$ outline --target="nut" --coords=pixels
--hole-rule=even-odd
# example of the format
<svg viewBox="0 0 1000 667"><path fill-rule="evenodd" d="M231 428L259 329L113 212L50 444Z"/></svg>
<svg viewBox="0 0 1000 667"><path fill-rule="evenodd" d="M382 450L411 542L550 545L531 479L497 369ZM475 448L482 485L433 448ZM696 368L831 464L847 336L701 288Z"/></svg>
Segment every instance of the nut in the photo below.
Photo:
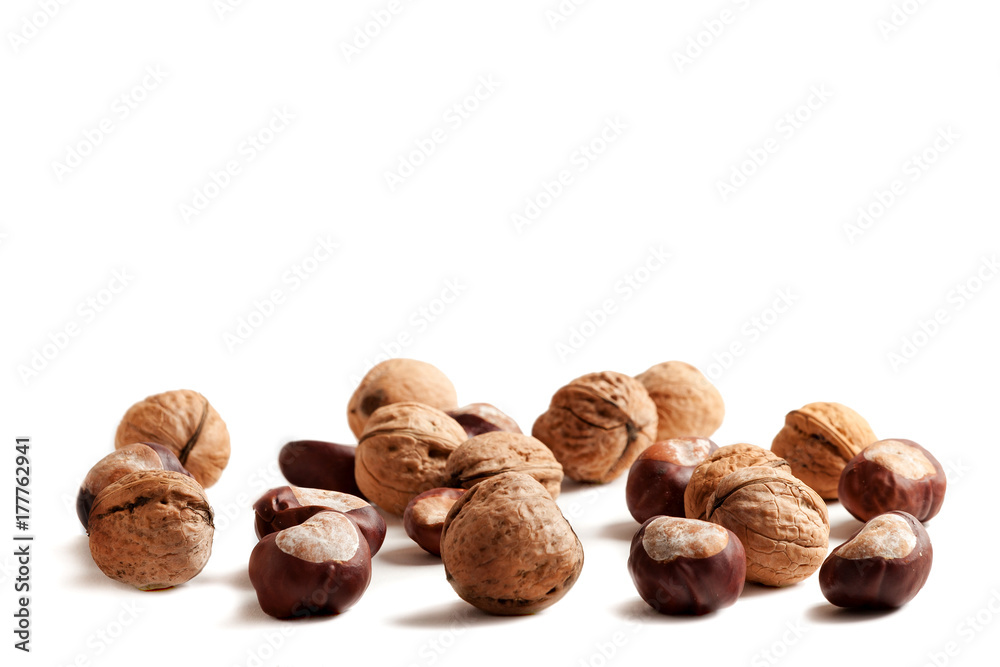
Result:
<svg viewBox="0 0 1000 667"><path fill-rule="evenodd" d="M224 421L204 396L197 392L189 390L175 390L151 396L131 406L122 419L118 427L115 438L116 449L138 442L151 442L160 444L173 451L181 463L204 488L209 488L218 480L229 459L230 453L230 437Z"/></svg>
<svg viewBox="0 0 1000 667"><path fill-rule="evenodd" d="M533 437L521 434L495 431L472 437L457 448L448 458L446 472L449 485L467 489L487 478L505 472L520 472L530 475L542 484L554 499L559 495L563 476L563 469L550 450L540 441Z"/></svg>
<svg viewBox="0 0 1000 667"><path fill-rule="evenodd" d="M656 407L658 417L656 441L685 437L711 437L721 424L725 413L724 402L717 388L694 366L680 361L667 361L653 366L635 377L645 386Z"/></svg>
<svg viewBox="0 0 1000 667"><path fill-rule="evenodd" d="M692 474L684 493L685 514L687 518L706 520L706 504L723 477L739 469L754 466L765 466L790 471L788 463L768 450L747 443L740 443L720 448L698 465Z"/></svg>
<svg viewBox="0 0 1000 667"><path fill-rule="evenodd" d="M521 429L513 419L491 404L483 403L473 403L459 408L445 412L463 426L469 438L488 432L501 431L516 433L522 433Z"/></svg>
<svg viewBox="0 0 1000 667"><path fill-rule="evenodd" d="M96 497L105 487L129 473L141 470L169 470L191 476L181 464L172 451L161 445L150 443L135 443L114 451L103 458L91 468L80 487L76 503L77 514L84 528L87 529L90 511Z"/></svg>
<svg viewBox="0 0 1000 667"><path fill-rule="evenodd" d="M253 506L255 513L255 528L258 538L302 523L321 511L332 510L344 513L355 521L368 544L371 557L377 554L385 538L386 526L384 519L374 507L359 497L340 492L291 486L285 486L268 490Z"/></svg>
<svg viewBox="0 0 1000 667"><path fill-rule="evenodd" d="M583 551L581 543L544 486L528 475L513 472L500 474L483 481L468 491L453 505L446 518L441 539L441 555L448 581L460 597L483 611L499 615L529 614L546 608L561 599L575 583L583 566Z"/></svg>
<svg viewBox="0 0 1000 667"><path fill-rule="evenodd" d="M310 440L288 442L279 452L278 462L281 472L290 483L302 487L335 491L361 497L355 478L355 447L327 442Z"/></svg>
<svg viewBox="0 0 1000 667"><path fill-rule="evenodd" d="M368 499L390 513L401 515L412 498L423 491L447 485L445 468L448 456L466 439L465 430L439 409L418 403L404 402L388 405L375 411L369 420L356 450L355 475L358 486Z"/></svg>
<svg viewBox="0 0 1000 667"><path fill-rule="evenodd" d="M355 522L345 513L322 510L301 524L264 536L252 551L249 563L249 577L256 591L261 610L276 618L296 618L343 613L362 597L371 580L371 559L367 544Z"/></svg>
<svg viewBox="0 0 1000 667"><path fill-rule="evenodd" d="M89 546L94 561L104 574L111 578L143 590L159 590L182 584L200 573L210 557L214 532L213 513L202 488L193 478L175 471L141 470L126 475L105 487L96 497L89 516Z"/></svg>
<svg viewBox="0 0 1000 667"><path fill-rule="evenodd" d="M625 492L627 507L635 520L641 523L654 516L662 515L685 518L684 498L685 490L696 467L718 448L716 444L707 438L675 438L655 443L643 452L632 465L629 471Z"/></svg>
<svg viewBox="0 0 1000 667"><path fill-rule="evenodd" d="M843 544L834 549L820 569L819 580L823 595L834 605L847 608L882 609L897 608L911 600L925 584L931 569L933 552L927 531L917 519L906 512L894 511L873 518Z"/></svg>
<svg viewBox="0 0 1000 667"><path fill-rule="evenodd" d="M408 504L403 515L403 523L406 534L419 546L432 555L440 556L440 544L443 525L448 512L457 500L466 492L462 489L448 488L435 488L417 495Z"/></svg>
<svg viewBox="0 0 1000 667"><path fill-rule="evenodd" d="M714 524L696 520L663 516L656 516L645 521L632 539L628 568L640 596L659 613L674 615L702 615L731 605L736 602L743 590L746 571L746 558L742 544L731 531Z"/></svg>
<svg viewBox="0 0 1000 667"><path fill-rule="evenodd" d="M867 521L880 514L895 510L902 511L914 516L919 521L927 521L938 513L943 503L946 487L946 477L942 466L930 452L911 440L891 439L877 442L868 446L847 463L842 473L838 489L839 498L846 509L858 520Z"/></svg>
<svg viewBox="0 0 1000 667"><path fill-rule="evenodd" d="M723 478L708 503L707 519L734 532L743 544L747 561L746 580L772 586L781 586L796 583L808 577L820 567L827 553L830 528L826 504L819 495L799 479L779 468L755 466L738 470Z"/></svg>
<svg viewBox="0 0 1000 667"><path fill-rule="evenodd" d="M771 449L775 454L787 460L791 467L791 472L811 487L825 499L837 499L837 488L841 473L846 463L868 445L874 443L877 438L866 420L853 410L839 403L819 402L809 404L788 414L783 428L774 439Z"/></svg>
<svg viewBox="0 0 1000 667"><path fill-rule="evenodd" d="M355 436L360 438L370 417L378 409L386 405L403 402L419 402L441 410L457 409L457 396L453 384L438 368L425 362L409 359L389 359L374 366L364 377L349 400L348 417L349 425Z"/></svg>
<svg viewBox="0 0 1000 667"><path fill-rule="evenodd" d="M629 376L614 372L599 372L579 377L557 391L551 401L549 409L535 421L531 434L547 445L561 464L567 476L577 481L602 483L611 481L627 470L641 452L655 440L657 419L656 408L642 384Z"/></svg>

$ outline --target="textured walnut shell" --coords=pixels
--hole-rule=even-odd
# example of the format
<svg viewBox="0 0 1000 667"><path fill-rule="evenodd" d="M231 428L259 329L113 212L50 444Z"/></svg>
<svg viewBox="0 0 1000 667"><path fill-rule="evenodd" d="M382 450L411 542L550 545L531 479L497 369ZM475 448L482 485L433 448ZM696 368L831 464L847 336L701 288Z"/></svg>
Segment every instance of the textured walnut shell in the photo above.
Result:
<svg viewBox="0 0 1000 667"><path fill-rule="evenodd" d="M768 450L746 443L741 443L722 447L718 449L697 466L691 476L684 493L684 509L687 518L703 520L706 518L706 505L722 479L736 470L753 466L762 466L791 471L788 463Z"/></svg>
<svg viewBox="0 0 1000 667"><path fill-rule="evenodd" d="M771 586L782 586L796 583L808 577L820 567L827 554L830 527L826 504L819 495L799 479L780 469L769 467L751 467L738 470L723 478L708 503L707 519L733 531L744 545L747 561L747 580Z"/></svg>
<svg viewBox="0 0 1000 667"><path fill-rule="evenodd" d="M531 434L548 446L562 465L565 475L577 481L602 483L611 481L627 470L642 451L654 442L657 430L656 407L641 383L626 375L614 372L599 372L579 377L557 391L551 401L549 409L535 421Z"/></svg>
<svg viewBox="0 0 1000 667"><path fill-rule="evenodd" d="M281 472L290 483L299 487L336 491L361 497L361 493L357 486L354 473L355 465L355 447L322 441L303 440L289 442L283 446L279 453L278 462Z"/></svg>
<svg viewBox="0 0 1000 667"><path fill-rule="evenodd" d="M466 438L465 432L459 424L438 409L418 403L405 402L388 405L375 411L368 422L357 447L355 457L355 477L359 488L369 500L390 513L402 515L408 502L419 493L433 488L445 486L447 477L445 470L448 457Z"/></svg>
<svg viewBox="0 0 1000 667"><path fill-rule="evenodd" d="M771 447L772 451L789 462L792 473L811 487L825 499L837 499L840 475L846 463L864 448L878 439L865 419L855 411L839 403L816 402L787 414L784 428L776 436Z"/></svg>
<svg viewBox="0 0 1000 667"><path fill-rule="evenodd" d="M116 449L138 442L153 442L167 447L172 450L180 462L204 488L209 488L218 480L230 457L230 437L225 423L206 398L197 392L189 390L175 390L151 396L131 406L122 419L118 427L115 438Z"/></svg>
<svg viewBox="0 0 1000 667"><path fill-rule="evenodd" d="M645 387L656 406L658 418L656 440L686 437L711 437L721 424L725 413L724 402L717 388L694 366L680 361L667 361L653 366L636 377Z"/></svg>
<svg viewBox="0 0 1000 667"><path fill-rule="evenodd" d="M182 584L197 575L204 567L210 557L214 532L213 513L202 488L193 478L177 472L148 470L130 473L107 486L97 497L91 510L89 521L89 543L92 556L98 567L109 577L143 590L158 590Z"/></svg>
<svg viewBox="0 0 1000 667"><path fill-rule="evenodd" d="M425 362L403 358L387 360L376 365L364 377L349 400L348 409L348 423L355 436L360 438L370 417L380 408L387 405L404 402L418 402L442 410L452 410L458 407L456 390L450 380L437 367Z"/></svg>
<svg viewBox="0 0 1000 667"><path fill-rule="evenodd" d="M890 439L871 444L847 463L841 475L838 487L839 498L844 507L858 520L867 521L881 514L896 510L913 515L919 521L928 521L940 511L946 491L946 476L940 463L930 452L915 442L903 439Z"/></svg>
<svg viewBox="0 0 1000 667"><path fill-rule="evenodd" d="M452 410L447 410L446 413L458 422L463 427L470 438L483 433L498 431L503 431L515 433L523 433L514 419L491 404L483 403L474 403Z"/></svg>
<svg viewBox="0 0 1000 667"><path fill-rule="evenodd" d="M551 450L534 437L510 432L494 431L472 437L456 449L448 458L446 472L450 486L467 489L487 478L505 472L520 472L530 475L543 485L554 499L559 496L563 475L562 466L555 458Z"/></svg>
<svg viewBox="0 0 1000 667"><path fill-rule="evenodd" d="M441 555L448 581L463 600L488 613L500 615L529 614L546 608L561 599L575 583L582 569L584 555L580 541L545 488L530 476L520 473L503 473L483 481L468 491L453 505L446 518L441 539Z"/></svg>

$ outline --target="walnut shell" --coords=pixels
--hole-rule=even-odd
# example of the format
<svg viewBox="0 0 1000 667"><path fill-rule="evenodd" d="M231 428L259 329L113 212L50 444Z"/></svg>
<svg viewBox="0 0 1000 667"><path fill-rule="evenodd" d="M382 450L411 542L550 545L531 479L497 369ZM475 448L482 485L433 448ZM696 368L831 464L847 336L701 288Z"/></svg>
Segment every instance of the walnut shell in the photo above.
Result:
<svg viewBox="0 0 1000 667"><path fill-rule="evenodd" d="M783 586L799 582L820 568L827 554L830 527L827 506L821 497L807 485L789 473L778 468L754 466L735 471L722 479L708 503L707 519L734 532L743 544L747 560L747 580L770 586Z"/></svg>
<svg viewBox="0 0 1000 667"><path fill-rule="evenodd" d="M770 451L747 443L740 443L720 448L707 457L694 471L685 490L684 497L685 514L687 518L705 520L706 516L707 503L721 480L726 476L739 469L754 466L765 466L792 472L788 463Z"/></svg>
<svg viewBox="0 0 1000 667"><path fill-rule="evenodd" d="M531 434L547 445L561 464L566 475L577 481L602 483L611 481L627 470L642 451L654 442L657 430L656 407L641 383L627 375L611 371L588 374L575 379L557 391L551 401L549 409L535 421Z"/></svg>
<svg viewBox="0 0 1000 667"><path fill-rule="evenodd" d="M448 581L463 600L488 613L500 615L529 614L546 608L561 599L575 583L582 569L584 556L581 543L544 486L527 474L511 472L490 477L470 489L453 505L446 518L441 538L441 555Z"/></svg>
<svg viewBox="0 0 1000 667"><path fill-rule="evenodd" d="M487 478L505 472L519 472L527 474L543 484L554 500L559 495L563 476L562 466L555 458L551 450L534 437L510 432L494 431L475 436L466 441L449 456L446 467L449 486L467 489Z"/></svg>
<svg viewBox="0 0 1000 667"><path fill-rule="evenodd" d="M792 473L810 486L825 499L837 499L840 476L846 464L863 449L878 440L868 422L855 411L842 404L829 402L816 402L787 414L785 424L772 443L771 450L789 462Z"/></svg>
<svg viewBox="0 0 1000 667"><path fill-rule="evenodd" d="M376 410L367 423L355 453L355 477L359 489L370 501L391 513L401 516L410 500L419 493L433 488L445 486L447 476L445 470L448 457L466 438L466 432L457 422L440 410L420 403L402 402L391 404Z"/></svg>
<svg viewBox="0 0 1000 667"><path fill-rule="evenodd" d="M360 438L370 417L378 409L386 405L403 402L418 402L442 410L451 410L458 407L456 390L451 382L439 369L428 363L412 359L394 358L377 364L365 375L349 400L348 409L349 426L356 437Z"/></svg>
<svg viewBox="0 0 1000 667"><path fill-rule="evenodd" d="M104 488L96 498L89 517L89 545L94 562L109 577L142 590L158 590L182 584L201 572L210 557L214 532L213 513L202 488L195 480L178 472L145 470L128 474Z"/></svg>
<svg viewBox="0 0 1000 667"><path fill-rule="evenodd" d="M684 437L711 437L722 423L725 412L724 402L717 388L695 366L679 361L667 361L653 366L635 378L643 384L656 406L658 419L656 441Z"/></svg>
<svg viewBox="0 0 1000 667"><path fill-rule="evenodd" d="M119 424L115 438L116 449L138 442L153 442L167 447L172 450L182 464L204 488L209 488L218 480L230 457L230 438L226 424L204 396L193 390L174 390L148 397L130 407Z"/></svg>

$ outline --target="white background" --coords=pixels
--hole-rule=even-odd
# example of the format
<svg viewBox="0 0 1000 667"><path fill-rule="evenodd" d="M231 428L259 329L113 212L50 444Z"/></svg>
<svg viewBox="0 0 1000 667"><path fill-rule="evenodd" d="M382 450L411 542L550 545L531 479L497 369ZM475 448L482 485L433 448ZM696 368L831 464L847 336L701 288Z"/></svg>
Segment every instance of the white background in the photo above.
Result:
<svg viewBox="0 0 1000 667"><path fill-rule="evenodd" d="M246 2L221 15L215 3L67 2L48 20L31 0L9 0L0 15L0 250L4 496L11 497L15 435L32 437L32 654L12 650L13 548L0 548L3 655L21 664L280 664L491 665L522 661L575 666L655 662L753 665L932 664L982 665L996 658L1000 603L993 511L997 455L998 282L988 262L1000 249L996 201L1000 5L987 1L908 3L892 26L893 2L588 2L553 26L550 2L409 1L350 59L343 49L387 2ZM727 401L726 419L714 440L769 445L788 410L819 399L845 402L867 417L880 437L909 437L928 447L949 469L948 499L930 527L935 565L922 594L896 614L856 616L834 612L813 578L785 590L750 588L734 607L695 621L656 616L638 599L624 566L634 526L623 503L624 478L601 488L568 486L559 502L585 544L586 562L580 581L561 602L536 616L512 619L485 617L455 597L438 563L416 550L393 520L367 595L343 616L290 624L262 615L245 572L254 537L249 506L262 490L283 483L274 461L283 442L306 437L353 443L344 413L355 380L383 349L436 363L455 382L461 402L490 401L507 410L528 430L557 387L588 371L638 372L668 358L690 361L712 375ZM111 449L116 424L129 405L149 394L180 387L203 391L229 424L232 462L210 494L218 524L213 557L200 577L168 593L139 593L105 578L93 564L71 504L87 468ZM432 135L446 140L394 189L385 177ZM267 126L277 108L295 117L255 154L244 142ZM859 234L847 234L861 207L876 211L897 178L898 194ZM460 122L451 107L475 95L480 77L497 82ZM831 506L833 544L859 525L838 505ZM539 196L564 169L572 180L554 200ZM339 244L332 258L310 263L319 237ZM222 189L210 179L232 159L241 171ZM267 318L252 313L276 289L284 299ZM543 209L519 229L513 218L531 199ZM215 197L195 215L182 214L207 189ZM644 269L652 248L670 255L665 265ZM13 508L7 505L0 535L12 537ZM316 270L298 285L288 272L305 265ZM609 121L621 129L607 145L598 138ZM60 168L74 151L87 154L70 170ZM89 147L104 118L111 131Z"/></svg>

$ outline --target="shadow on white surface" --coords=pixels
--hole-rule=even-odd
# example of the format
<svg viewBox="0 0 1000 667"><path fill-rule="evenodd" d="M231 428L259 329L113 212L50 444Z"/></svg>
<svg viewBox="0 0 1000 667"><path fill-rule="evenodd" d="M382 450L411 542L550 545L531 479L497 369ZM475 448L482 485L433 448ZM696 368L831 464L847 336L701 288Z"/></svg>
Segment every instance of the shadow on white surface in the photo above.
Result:
<svg viewBox="0 0 1000 667"><path fill-rule="evenodd" d="M831 523L830 540L845 541L855 533L864 524L852 517L848 517L837 522Z"/></svg>
<svg viewBox="0 0 1000 667"><path fill-rule="evenodd" d="M416 628L441 629L453 628L457 625L468 626L476 626L497 625L507 623L515 623L521 620L530 619L532 615L520 616L494 616L478 610L462 600L456 599L455 601L420 611L416 613L397 617L390 620L392 624L403 627Z"/></svg>
<svg viewBox="0 0 1000 667"><path fill-rule="evenodd" d="M396 565L407 566L426 566L441 565L441 559L425 551L418 546L412 545L391 549L382 549L376 555L373 563L377 563L380 560Z"/></svg>
<svg viewBox="0 0 1000 667"><path fill-rule="evenodd" d="M630 542L633 537L639 528L639 524L633 520L628 520L604 525L598 530L598 535L603 538L626 541Z"/></svg>
<svg viewBox="0 0 1000 667"><path fill-rule="evenodd" d="M617 614L623 618L633 621L641 622L677 623L682 624L703 621L711 621L717 617L720 612L714 612L700 616L684 615L670 615L657 612L638 596L613 607Z"/></svg>
<svg viewBox="0 0 1000 667"><path fill-rule="evenodd" d="M876 620L894 614L898 609L882 610L855 610L840 608L828 603L820 603L810 608L806 613L806 617L811 621L819 623L827 623L831 624L865 622Z"/></svg>

